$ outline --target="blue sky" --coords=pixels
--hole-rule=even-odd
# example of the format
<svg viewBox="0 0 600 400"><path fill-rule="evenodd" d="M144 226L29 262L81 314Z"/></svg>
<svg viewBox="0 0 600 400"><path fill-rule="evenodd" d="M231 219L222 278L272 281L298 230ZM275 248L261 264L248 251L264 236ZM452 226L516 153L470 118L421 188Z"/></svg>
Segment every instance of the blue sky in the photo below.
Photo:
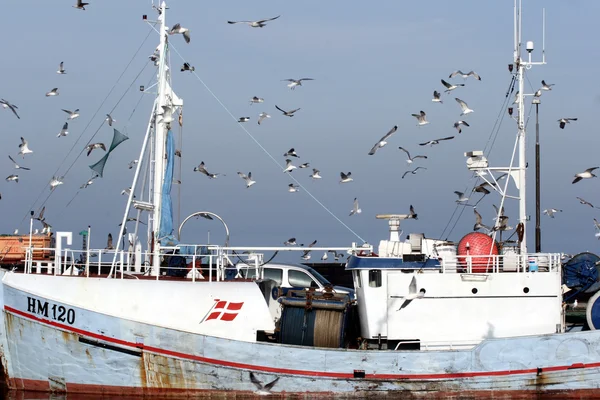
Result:
<svg viewBox="0 0 600 400"><path fill-rule="evenodd" d="M245 127L281 165L285 164L283 153L293 146L303 161L320 170L324 179L314 182L309 177L310 169L293 171L294 176L324 205L363 239L374 245L388 236L386 223L374 218L377 213L406 213L412 203L420 219L403 223L404 233L423 232L429 237L459 240L475 223L470 207L456 223L450 217L456 209L454 190L467 191L476 184L466 168L463 152L485 148L498 115L505 115L489 161L499 167L509 162L517 127L501 107L511 78L506 65L512 61L512 1L483 2L470 0L458 4L441 0L364 3L306 1L302 4L268 1L253 2L233 1L210 3L177 0L169 3L168 25L178 22L191 30L191 44L172 36L173 45L235 117L251 116ZM5 32L19 32L4 42L0 96L19 106L20 121L7 110L0 110L2 160L0 167L5 176L19 172L20 183L0 181L0 233L28 230L27 212L37 210L50 193L48 183L54 174L67 176L46 203L46 217L56 230L78 232L91 224L93 246L104 247L107 232L116 237L126 199L119 192L132 184L133 172L126 165L138 156L153 98L138 91L152 79L156 69L147 61L159 40L153 32L144 43L150 28L140 20L142 13L154 17L149 1L92 1L85 12L71 8L71 2L39 2L34 13L28 4L10 1L4 5ZM208 210L220 214L230 226L233 245L279 245L291 236L306 244L315 239L323 246L344 246L360 240L303 191L287 193L288 178L207 91L194 75L178 71L184 60L172 52L173 86L184 102L181 218L195 211ZM540 57L542 6L547 8L547 64L527 71L528 93L538 88L542 79L556 86L541 98L542 174L542 207L563 209L554 219L542 219L543 251L569 252L598 251L592 219L600 212L578 203L576 195L600 206L598 178L571 185L573 174L600 164L596 151L599 140L595 131L600 95L593 85L600 45L588 32L600 10L598 2L531 0L524 5L523 39L536 41L534 59ZM97 130L93 141L111 142L112 130L101 122L118 101L115 127L131 137L112 154L103 177L74 197L91 173L88 166L101 158L100 152L76 157ZM431 103L432 91L444 89L439 82L456 69L478 71L483 81L466 80L465 87L443 96L444 104ZM529 246L533 250L534 206L534 119L530 114L528 147L528 180ZM195 219L184 228L184 241L205 241L210 229L212 242L220 242L224 232L216 222ZM400 179L407 167L399 145L430 158L414 163L428 169ZM452 126L461 114L454 96L465 100L476 111L465 118L471 126L458 135ZM478 204L478 210L490 225L499 196L492 194ZM226 24L227 20L261 19L282 15L262 29ZM81 117L71 122L68 137L56 137L67 116L60 109L81 109ZM395 124L399 131L373 157L366 154L375 142ZM208 170L227 174L215 180L191 171L203 160ZM282 78L314 77L295 91L288 90ZM28 140L34 154L16 159L20 135ZM422 141L454 135L456 139L431 148L417 145ZM258 184L247 190L236 171L251 172ZM512 226L517 225L517 201L509 199L506 208ZM427 112L430 124L419 128L410 113ZM140 45L141 49L105 103L101 104ZM282 117L274 105L287 109L302 107L294 118ZM354 182L339 185L339 172L351 170ZM556 121L560 117L580 118L561 131ZM359 216L347 216L357 196L363 211ZM255 123L261 110L273 115L261 127ZM8 154L32 171L14 171ZM265 98L264 104L248 106L252 95ZM50 99L43 94L57 86L62 94ZM65 61L66 75L55 74L59 61Z"/></svg>

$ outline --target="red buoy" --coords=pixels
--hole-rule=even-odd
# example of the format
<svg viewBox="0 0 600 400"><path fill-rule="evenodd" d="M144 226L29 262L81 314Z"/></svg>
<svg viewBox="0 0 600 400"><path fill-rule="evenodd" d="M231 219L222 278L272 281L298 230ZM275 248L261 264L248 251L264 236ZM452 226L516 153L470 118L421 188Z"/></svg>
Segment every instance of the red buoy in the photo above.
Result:
<svg viewBox="0 0 600 400"><path fill-rule="evenodd" d="M464 236L460 241L458 245L457 252L459 266L465 269L468 267L468 262L469 258L464 256L471 256L470 261L473 273L484 273L491 272L493 268L495 255L499 254L497 243L488 235L478 232L473 232Z"/></svg>

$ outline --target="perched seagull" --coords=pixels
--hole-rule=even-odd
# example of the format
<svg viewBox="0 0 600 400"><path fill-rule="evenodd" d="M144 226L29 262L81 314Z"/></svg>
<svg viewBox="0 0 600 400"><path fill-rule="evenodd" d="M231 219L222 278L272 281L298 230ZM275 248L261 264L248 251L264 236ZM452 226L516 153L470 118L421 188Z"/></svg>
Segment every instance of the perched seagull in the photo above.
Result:
<svg viewBox="0 0 600 400"><path fill-rule="evenodd" d="M138 160L131 160L133 161L129 162L128 167L128 169L132 169L138 162Z"/></svg>
<svg viewBox="0 0 600 400"><path fill-rule="evenodd" d="M515 97L513 101L513 104L517 104L519 102L520 96L519 97L520 92L518 90L515 94Z"/></svg>
<svg viewBox="0 0 600 400"><path fill-rule="evenodd" d="M246 182L246 188L248 188L254 184L257 182L253 180L252 181L252 176L250 171L247 175L241 172L236 173Z"/></svg>
<svg viewBox="0 0 600 400"><path fill-rule="evenodd" d="M68 122L65 122L61 130L57 135L57 137L66 136L68 135Z"/></svg>
<svg viewBox="0 0 600 400"><path fill-rule="evenodd" d="M57 71L56 72L56 73L61 74L66 74L66 70L64 68L64 62L61 61L59 65L59 67Z"/></svg>
<svg viewBox="0 0 600 400"><path fill-rule="evenodd" d="M378 149L383 147L388 143L387 140L388 139L397 131L397 126L394 126L391 130L382 137L372 148L369 152L368 155L374 155Z"/></svg>
<svg viewBox="0 0 600 400"><path fill-rule="evenodd" d="M346 173L342 172L341 171L340 176L341 178L340 183L347 183L353 181L353 179L351 176L351 172Z"/></svg>
<svg viewBox="0 0 600 400"><path fill-rule="evenodd" d="M60 177L57 177L55 176L51 179L50 184L50 190L52 191L58 186L63 184L64 182L64 176Z"/></svg>
<svg viewBox="0 0 600 400"><path fill-rule="evenodd" d="M51 91L47 92L45 96L47 97L51 96L55 96L59 95L58 90L58 88L53 88Z"/></svg>
<svg viewBox="0 0 600 400"><path fill-rule="evenodd" d="M538 89L534 94L534 97L538 97L537 98L541 97L542 93L542 89Z"/></svg>
<svg viewBox="0 0 600 400"><path fill-rule="evenodd" d="M422 289L421 291L417 292L417 285L416 278L417 277L413 276L409 285L409 291L407 295L403 297L403 302L400 307L397 311L399 311L404 308L408 306L414 299L419 299L424 297L425 293L426 292Z"/></svg>
<svg viewBox="0 0 600 400"><path fill-rule="evenodd" d="M205 175L212 179L216 179L220 174L216 173L210 173L206 170L204 162L202 161L199 165L199 166L194 168L193 170L196 172L200 172Z"/></svg>
<svg viewBox="0 0 600 400"><path fill-rule="evenodd" d="M276 384L279 379L279 377L276 378L272 381L267 384L263 384L253 373L254 372L250 372L250 379L253 384L257 387L257 391L253 392L256 394L261 395L268 395L272 394L271 390L275 384Z"/></svg>
<svg viewBox="0 0 600 400"><path fill-rule="evenodd" d="M294 157L299 158L299 157L296 152L294 148L292 148L287 151L287 152L283 154L284 157L288 157L290 156Z"/></svg>
<svg viewBox="0 0 600 400"><path fill-rule="evenodd" d="M279 15L277 16L272 18L259 20L255 21L249 21L245 20L241 21L227 21L228 24L232 24L245 23L254 28L261 28L265 26L266 26L266 22L272 21L277 19L281 16Z"/></svg>
<svg viewBox="0 0 600 400"><path fill-rule="evenodd" d="M458 197L458 198L456 201L457 203L462 204L466 203L469 199L468 196L467 198L463 192L455 191L454 192Z"/></svg>
<svg viewBox="0 0 600 400"><path fill-rule="evenodd" d="M359 205L357 198L354 198L353 208L350 213L349 216L355 215L356 214L360 214L362 211Z"/></svg>
<svg viewBox="0 0 600 400"><path fill-rule="evenodd" d="M11 175L10 175L4 179L9 182L11 181L15 181L17 184L19 180L19 176L15 174Z"/></svg>
<svg viewBox="0 0 600 400"><path fill-rule="evenodd" d="M543 80L541 81L542 85L541 89L547 91L552 90L552 86L554 86L554 84L548 84L544 81L546 80Z"/></svg>
<svg viewBox="0 0 600 400"><path fill-rule="evenodd" d="M298 166L298 168L302 169L304 168L308 168L310 167L310 163L306 162L308 163L304 163Z"/></svg>
<svg viewBox="0 0 600 400"><path fill-rule="evenodd" d="M292 90L296 90L294 89L298 86L302 86L302 81L315 80L312 78L303 78L299 79L285 79L281 81L286 81L290 82L287 86Z"/></svg>
<svg viewBox="0 0 600 400"><path fill-rule="evenodd" d="M313 172L310 176L311 178L316 179L321 179L320 172L318 169L314 169L313 167Z"/></svg>
<svg viewBox="0 0 600 400"><path fill-rule="evenodd" d="M19 120L20 118L20 117L17 112L18 107L16 105L12 104L8 101L4 99L0 99L0 103L4 109L9 108L14 114Z"/></svg>
<svg viewBox="0 0 600 400"><path fill-rule="evenodd" d="M190 65L188 62L184 62L183 66L181 68L181 72L188 71L192 72L195 71L195 67Z"/></svg>
<svg viewBox="0 0 600 400"><path fill-rule="evenodd" d="M429 142L420 143L419 145L423 146L428 145L432 146L438 144L439 144L440 141L445 140L449 140L454 139L454 136L450 136L452 137L447 137L433 140L427 141Z"/></svg>
<svg viewBox="0 0 600 400"><path fill-rule="evenodd" d="M276 108L283 113L283 115L290 117L291 117L295 116L293 114L297 111L301 109L299 108L289 111L286 111L280 108L276 105L275 106Z"/></svg>
<svg viewBox="0 0 600 400"><path fill-rule="evenodd" d="M463 84L452 84L447 82L442 79L441 82L447 89L445 92L448 93L453 90L461 86L466 86Z"/></svg>
<svg viewBox="0 0 600 400"><path fill-rule="evenodd" d="M410 114L414 117L417 118L418 124L420 126L422 126L430 123L426 119L426 114L424 111L420 111L420 113L418 114Z"/></svg>
<svg viewBox="0 0 600 400"><path fill-rule="evenodd" d="M591 172L600 167L593 167L585 170L584 172L578 173L575 175L575 179L572 182L573 184L578 182L583 179L592 178L597 176Z"/></svg>
<svg viewBox="0 0 600 400"><path fill-rule="evenodd" d="M415 159L420 158L427 159L428 157L424 155L419 155L412 157L411 156L409 152L409 151L402 147L397 147L401 150L404 151L407 155L408 159L406 160L407 164L412 164Z"/></svg>
<svg viewBox="0 0 600 400"><path fill-rule="evenodd" d="M600 208L600 207L596 207L591 203L587 201L580 197L576 197L580 202L581 204L591 206L589 207L596 208Z"/></svg>
<svg viewBox="0 0 600 400"><path fill-rule="evenodd" d="M104 143L94 143L86 146L85 149L87 152L87 156L89 156L94 149L101 149L105 151L106 151L106 147L105 147Z"/></svg>
<svg viewBox="0 0 600 400"><path fill-rule="evenodd" d="M76 118L79 117L79 109L73 110L75 111L71 111L63 109L62 110L68 114L69 114L68 120L71 120Z"/></svg>
<svg viewBox="0 0 600 400"><path fill-rule="evenodd" d="M9 159L13 162L15 170L16 169L30 170L31 169L26 167L20 166L9 154Z"/></svg>
<svg viewBox="0 0 600 400"><path fill-rule="evenodd" d="M549 208L551 209L547 209L543 210L543 213L547 215L551 218L555 218L554 215L554 214L558 212L562 212L562 210L553 208Z"/></svg>
<svg viewBox="0 0 600 400"><path fill-rule="evenodd" d="M265 112L262 112L259 114L258 123L260 125L262 121L266 118L271 118L271 116Z"/></svg>
<svg viewBox="0 0 600 400"><path fill-rule="evenodd" d="M178 23L173 26L169 32L170 35L177 34L182 34L186 43L190 43L190 38L191 40L189 29L183 27Z"/></svg>
<svg viewBox="0 0 600 400"><path fill-rule="evenodd" d="M455 99L458 103L460 106L462 110L461 116L474 112L474 110L470 109L467 104L467 103L458 98L455 98Z"/></svg>
<svg viewBox="0 0 600 400"><path fill-rule="evenodd" d="M110 114L106 114L106 118L105 121L107 121L108 125L111 126L112 126L115 121L116 123L116 121Z"/></svg>
<svg viewBox="0 0 600 400"><path fill-rule="evenodd" d="M262 98L260 98L256 96L254 96L250 101L250 105L254 104L255 103L263 103L264 101L264 99Z"/></svg>
<svg viewBox="0 0 600 400"><path fill-rule="evenodd" d="M25 154L29 154L33 152L33 151L29 149L28 144L28 143L22 136L21 138L21 143L18 147L20 148L20 150L18 154L23 156L23 159Z"/></svg>
<svg viewBox="0 0 600 400"><path fill-rule="evenodd" d="M565 125L571 121L576 121L579 119L577 118L562 118L558 120L559 124L559 127L562 129L564 129Z"/></svg>
<svg viewBox="0 0 600 400"><path fill-rule="evenodd" d="M402 179L404 179L406 175L410 173L412 174L416 174L416 171L420 169L428 169L424 167L416 167L418 168L404 172L402 176Z"/></svg>
<svg viewBox="0 0 600 400"><path fill-rule="evenodd" d="M292 164L292 160L290 159L286 159L286 166L284 170L283 169L284 174L286 172L290 172L295 169L298 168Z"/></svg>
<svg viewBox="0 0 600 400"><path fill-rule="evenodd" d="M291 193L298 192L299 190L299 186L292 183L288 185L288 191Z"/></svg>
<svg viewBox="0 0 600 400"><path fill-rule="evenodd" d="M284 242L285 247L286 246L295 246L297 245L296 238L293 237Z"/></svg>
<svg viewBox="0 0 600 400"><path fill-rule="evenodd" d="M328 255L327 252L324 252L323 256L321 257L321 261L326 261L328 259Z"/></svg>
<svg viewBox="0 0 600 400"><path fill-rule="evenodd" d="M453 127L457 129L459 134L463 131L462 130L460 126L463 125L468 127L470 126L466 121L460 120L456 122L455 122L453 126Z"/></svg>
<svg viewBox="0 0 600 400"><path fill-rule="evenodd" d="M241 117L238 119L238 123L242 123L247 122L250 120L250 117Z"/></svg>
<svg viewBox="0 0 600 400"><path fill-rule="evenodd" d="M434 90L433 95L433 97L432 102L436 102L443 103L443 101L441 99L441 94L437 91Z"/></svg>
<svg viewBox="0 0 600 400"><path fill-rule="evenodd" d="M85 3L81 1L83 0L77 0L76 3L77 4L71 7L73 7L77 9L84 10L86 5L89 5L89 3Z"/></svg>
<svg viewBox="0 0 600 400"><path fill-rule="evenodd" d="M492 231L492 228L486 225L482 224L482 217L477 211L475 208L473 208L475 216L476 221L473 228L474 231L478 231L480 229L485 229L489 232Z"/></svg>
<svg viewBox="0 0 600 400"><path fill-rule="evenodd" d="M473 71L467 72L469 73L464 73L460 70L459 70L452 72L449 76L449 78L452 78L458 75L460 75L465 79L466 79L470 76L472 76L476 79L480 81L481 81L481 77L476 73Z"/></svg>
<svg viewBox="0 0 600 400"><path fill-rule="evenodd" d="M414 209L413 205L410 205L408 218L417 220L417 214Z"/></svg>

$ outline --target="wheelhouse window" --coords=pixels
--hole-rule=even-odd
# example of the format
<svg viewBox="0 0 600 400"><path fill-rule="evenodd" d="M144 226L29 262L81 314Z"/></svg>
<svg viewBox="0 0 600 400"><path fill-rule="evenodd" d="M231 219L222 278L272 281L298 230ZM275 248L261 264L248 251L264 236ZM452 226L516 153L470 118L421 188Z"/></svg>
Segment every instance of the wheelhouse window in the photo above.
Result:
<svg viewBox="0 0 600 400"><path fill-rule="evenodd" d="M355 270L353 271L355 284L356 288L358 288L362 287L362 281L360 272L362 272L359 270Z"/></svg>
<svg viewBox="0 0 600 400"><path fill-rule="evenodd" d="M278 284L276 285L281 286L282 283L283 273L282 269L276 268L272 268L264 267L263 270L264 275L264 279L269 279L273 280Z"/></svg>
<svg viewBox="0 0 600 400"><path fill-rule="evenodd" d="M319 288L318 284L307 274L303 272L294 270L288 270L288 278L290 286L295 287L299 287L308 288L312 287L315 288Z"/></svg>
<svg viewBox="0 0 600 400"><path fill-rule="evenodd" d="M372 287L381 287L382 285L382 277L381 270L369 270L369 286Z"/></svg>

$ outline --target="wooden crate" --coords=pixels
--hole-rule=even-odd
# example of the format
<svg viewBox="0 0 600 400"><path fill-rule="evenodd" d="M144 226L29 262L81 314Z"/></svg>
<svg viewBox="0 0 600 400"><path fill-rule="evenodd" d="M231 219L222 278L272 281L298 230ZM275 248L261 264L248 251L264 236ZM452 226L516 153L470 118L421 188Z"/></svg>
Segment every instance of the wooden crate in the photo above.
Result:
<svg viewBox="0 0 600 400"><path fill-rule="evenodd" d="M18 263L25 260L25 256L26 248L29 244L29 235L0 235L0 264L11 263ZM53 255L53 251L47 249L54 248L54 238L46 235L38 235L32 235L31 245L34 248L33 253L33 259L49 259Z"/></svg>

